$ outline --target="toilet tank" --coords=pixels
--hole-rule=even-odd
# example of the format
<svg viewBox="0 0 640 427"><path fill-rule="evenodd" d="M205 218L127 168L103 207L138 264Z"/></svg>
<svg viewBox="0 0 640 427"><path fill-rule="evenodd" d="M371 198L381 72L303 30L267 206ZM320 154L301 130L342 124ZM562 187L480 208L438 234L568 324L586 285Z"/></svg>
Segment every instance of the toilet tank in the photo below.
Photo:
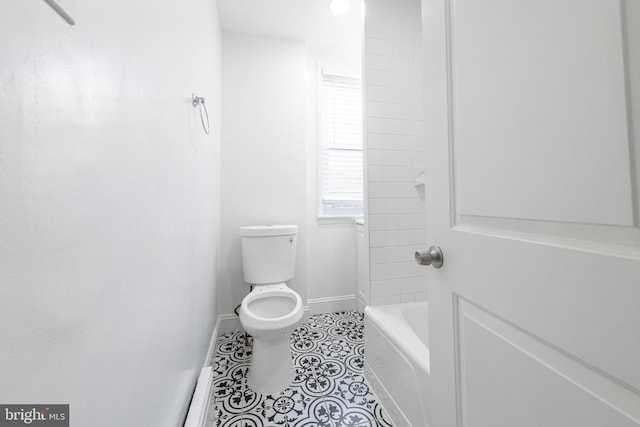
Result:
<svg viewBox="0 0 640 427"><path fill-rule="evenodd" d="M265 284L286 282L294 277L298 227L294 225L258 225L240 227L239 233L241 238L244 281L250 284Z"/></svg>

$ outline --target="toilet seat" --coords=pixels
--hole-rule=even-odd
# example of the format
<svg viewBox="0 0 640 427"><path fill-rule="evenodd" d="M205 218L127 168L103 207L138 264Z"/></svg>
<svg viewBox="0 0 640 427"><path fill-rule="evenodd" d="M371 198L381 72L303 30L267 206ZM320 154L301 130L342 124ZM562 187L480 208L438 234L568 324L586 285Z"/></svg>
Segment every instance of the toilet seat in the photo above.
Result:
<svg viewBox="0 0 640 427"><path fill-rule="evenodd" d="M252 335L263 333L274 332L294 326L302 318L304 310L301 297L284 283L267 285L257 285L242 301L240 312L240 319L243 326L248 333Z"/></svg>

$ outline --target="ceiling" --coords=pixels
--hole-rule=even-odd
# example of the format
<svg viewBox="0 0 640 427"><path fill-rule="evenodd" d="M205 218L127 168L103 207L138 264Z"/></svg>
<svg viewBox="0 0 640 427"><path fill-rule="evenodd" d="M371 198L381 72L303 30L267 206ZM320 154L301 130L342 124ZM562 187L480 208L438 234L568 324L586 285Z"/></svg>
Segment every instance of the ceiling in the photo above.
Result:
<svg viewBox="0 0 640 427"><path fill-rule="evenodd" d="M348 50L359 56L361 45L360 39L362 31L361 0L352 0L352 7L349 13L342 15L336 15L330 12L328 6L329 0L218 0L218 5L222 27L224 31L236 33L276 37L291 38L306 41L309 49L313 51L324 52L336 50Z"/></svg>

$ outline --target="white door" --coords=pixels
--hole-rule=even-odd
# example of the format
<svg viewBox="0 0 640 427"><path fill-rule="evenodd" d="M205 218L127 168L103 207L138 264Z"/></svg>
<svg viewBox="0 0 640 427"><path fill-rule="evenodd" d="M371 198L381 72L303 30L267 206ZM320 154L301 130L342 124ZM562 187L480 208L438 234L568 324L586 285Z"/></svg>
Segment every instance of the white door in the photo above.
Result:
<svg viewBox="0 0 640 427"><path fill-rule="evenodd" d="M442 247L445 265L440 269L428 268L431 368L430 427L615 427L640 426L640 97L640 0L423 0L425 123L427 151L427 231L430 242Z"/></svg>

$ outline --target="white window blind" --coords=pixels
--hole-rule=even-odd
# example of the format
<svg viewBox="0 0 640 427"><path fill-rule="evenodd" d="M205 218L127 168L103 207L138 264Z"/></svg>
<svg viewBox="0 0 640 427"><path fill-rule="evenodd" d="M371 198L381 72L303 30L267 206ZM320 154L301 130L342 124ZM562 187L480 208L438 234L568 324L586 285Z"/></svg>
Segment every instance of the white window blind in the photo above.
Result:
<svg viewBox="0 0 640 427"><path fill-rule="evenodd" d="M321 138L322 142L320 187L321 201L321 215L330 216L363 215L363 137L362 114L362 92L360 79L331 75L322 73L321 104Z"/></svg>

